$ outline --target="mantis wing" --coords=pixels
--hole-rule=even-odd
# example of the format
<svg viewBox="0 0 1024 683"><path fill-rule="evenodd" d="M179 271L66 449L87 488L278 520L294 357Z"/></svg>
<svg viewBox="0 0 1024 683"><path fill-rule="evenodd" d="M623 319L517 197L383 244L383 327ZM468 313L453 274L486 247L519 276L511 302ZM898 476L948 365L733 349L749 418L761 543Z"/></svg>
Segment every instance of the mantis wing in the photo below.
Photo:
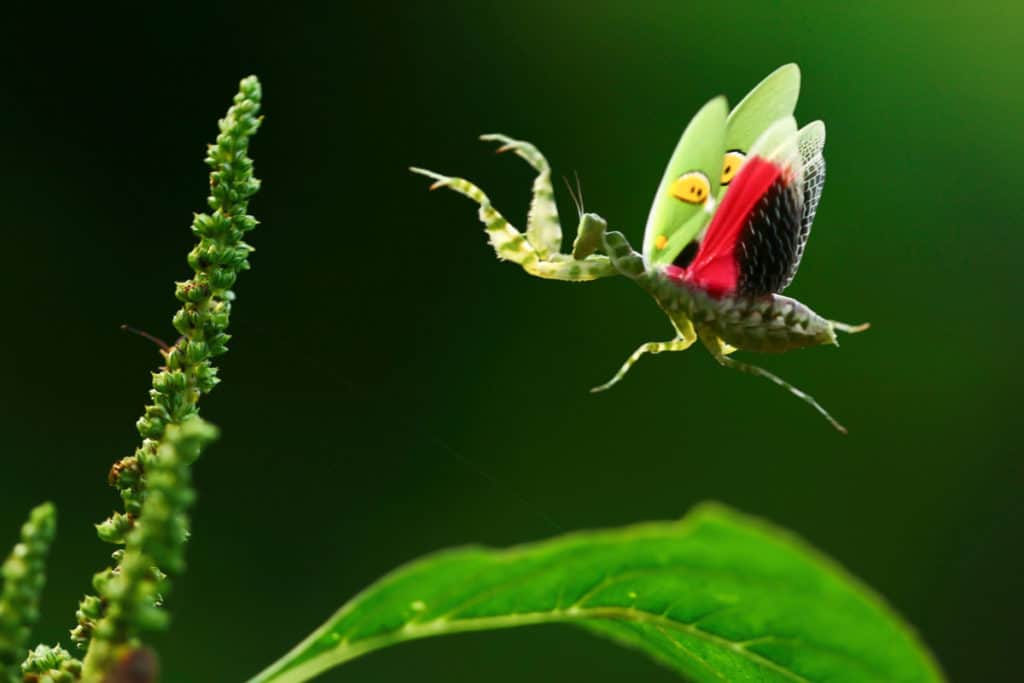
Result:
<svg viewBox="0 0 1024 683"><path fill-rule="evenodd" d="M709 219L714 207L719 188L719 180L728 109L725 97L718 97L705 104L689 123L671 157L656 194L646 225L643 248L644 260L648 267L671 264Z"/></svg>
<svg viewBox="0 0 1024 683"><path fill-rule="evenodd" d="M644 243L644 259L649 266L674 264L686 267L695 255L710 215L722 199L729 184L738 172L753 144L769 126L780 119L792 116L798 99L800 83L800 72L797 64L786 64L772 72L750 91L728 115L721 145L721 170L716 187L713 174L706 170L709 159L701 153L711 154L711 150L718 141L715 113L708 110L710 103L695 117L684 133L670 161L657 194L648 219ZM691 187L701 183L697 172L704 173L709 185L716 188L713 192L714 201L704 201L705 212L699 211L685 205L686 200L672 193L673 182L683 187L684 178L689 178ZM812 219L816 201L809 205Z"/></svg>
<svg viewBox="0 0 1024 683"><path fill-rule="evenodd" d="M723 162L718 200L722 199L730 182L739 170L752 146L767 128L780 119L793 115L799 94L800 82L800 72L797 65L792 63L781 66L758 83L732 110L727 121Z"/></svg>

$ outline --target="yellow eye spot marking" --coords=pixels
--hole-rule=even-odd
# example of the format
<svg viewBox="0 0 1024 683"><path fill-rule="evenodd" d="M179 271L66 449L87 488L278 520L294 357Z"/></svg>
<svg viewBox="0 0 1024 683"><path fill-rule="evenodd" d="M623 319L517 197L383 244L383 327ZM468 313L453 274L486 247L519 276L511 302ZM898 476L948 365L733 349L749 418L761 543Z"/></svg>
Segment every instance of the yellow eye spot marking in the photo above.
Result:
<svg viewBox="0 0 1024 683"><path fill-rule="evenodd" d="M666 236L662 234L657 236L655 240L654 244L657 249L664 249L667 245L669 240Z"/></svg>
<svg viewBox="0 0 1024 683"><path fill-rule="evenodd" d="M720 184L724 186L728 185L744 163L745 155L742 151L736 150L729 150L724 156Z"/></svg>
<svg viewBox="0 0 1024 683"><path fill-rule="evenodd" d="M670 191L672 196L684 202L694 204L702 204L710 197L710 184L706 175L699 171L690 171L682 175L671 184Z"/></svg>

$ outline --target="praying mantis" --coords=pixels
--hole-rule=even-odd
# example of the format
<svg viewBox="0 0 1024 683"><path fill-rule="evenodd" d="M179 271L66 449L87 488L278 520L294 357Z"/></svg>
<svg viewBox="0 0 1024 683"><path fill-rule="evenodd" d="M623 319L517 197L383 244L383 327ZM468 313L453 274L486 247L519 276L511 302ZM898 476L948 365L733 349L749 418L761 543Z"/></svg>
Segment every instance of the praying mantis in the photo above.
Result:
<svg viewBox="0 0 1024 683"><path fill-rule="evenodd" d="M622 275L649 293L668 318L675 333L672 340L640 344L611 379L591 391L605 391L620 381L643 355L686 350L699 340L719 364L770 380L813 407L841 433L847 430L811 396L767 370L731 357L736 350L776 353L823 344L837 344L836 332L855 333L868 329L868 324L852 325L823 318L803 303L780 294L796 275L820 200L825 176L825 125L819 120L798 128L793 115L800 88L800 71L795 64L786 64L769 75L730 111L724 97L716 97L703 106L686 127L659 184L646 226L641 253L636 252L621 232L609 230L606 220L577 204L579 221L571 252L562 253L562 230L555 201L549 162L532 143L497 134L482 135L481 140L500 143L499 152L512 151L536 170L525 233L512 226L480 188L466 179L446 176L420 168L409 169L434 180L431 189L446 187L473 200L497 258L518 264L530 275L546 279L581 282Z"/></svg>

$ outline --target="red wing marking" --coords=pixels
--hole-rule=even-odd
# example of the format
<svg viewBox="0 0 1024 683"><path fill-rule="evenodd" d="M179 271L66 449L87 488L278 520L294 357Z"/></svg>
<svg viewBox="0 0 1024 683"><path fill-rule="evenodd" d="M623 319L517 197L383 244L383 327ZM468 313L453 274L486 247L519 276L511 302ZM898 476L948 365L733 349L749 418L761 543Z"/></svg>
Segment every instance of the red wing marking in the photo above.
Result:
<svg viewBox="0 0 1024 683"><path fill-rule="evenodd" d="M783 167L762 157L752 157L747 159L740 171L730 184L729 191L715 213L693 262L685 270L672 266L666 267L665 274L674 279L681 279L702 289L714 296L721 296L735 292L739 284L741 272L739 260L736 253L741 235L755 207L783 174Z"/></svg>

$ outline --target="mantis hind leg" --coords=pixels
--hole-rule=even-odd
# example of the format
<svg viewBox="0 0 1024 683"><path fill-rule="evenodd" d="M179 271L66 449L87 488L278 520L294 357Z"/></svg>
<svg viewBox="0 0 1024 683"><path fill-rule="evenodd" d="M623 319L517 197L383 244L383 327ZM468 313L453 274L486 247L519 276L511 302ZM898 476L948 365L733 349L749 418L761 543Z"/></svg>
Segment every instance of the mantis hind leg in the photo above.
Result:
<svg viewBox="0 0 1024 683"><path fill-rule="evenodd" d="M627 359L615 375L607 382L591 389L591 393L597 393L609 389L620 381L644 354L653 354L686 350L698 339L691 323L687 321L672 321L677 331L677 337L671 341L663 342L650 342L640 345Z"/></svg>
<svg viewBox="0 0 1024 683"><path fill-rule="evenodd" d="M810 395L787 382L776 375L762 368L726 356L727 349L731 349L719 338L702 330L701 339L717 362L724 367L732 368L748 374L763 377L786 390L815 409L820 414L838 431L843 434L848 434L847 429L841 424Z"/></svg>

